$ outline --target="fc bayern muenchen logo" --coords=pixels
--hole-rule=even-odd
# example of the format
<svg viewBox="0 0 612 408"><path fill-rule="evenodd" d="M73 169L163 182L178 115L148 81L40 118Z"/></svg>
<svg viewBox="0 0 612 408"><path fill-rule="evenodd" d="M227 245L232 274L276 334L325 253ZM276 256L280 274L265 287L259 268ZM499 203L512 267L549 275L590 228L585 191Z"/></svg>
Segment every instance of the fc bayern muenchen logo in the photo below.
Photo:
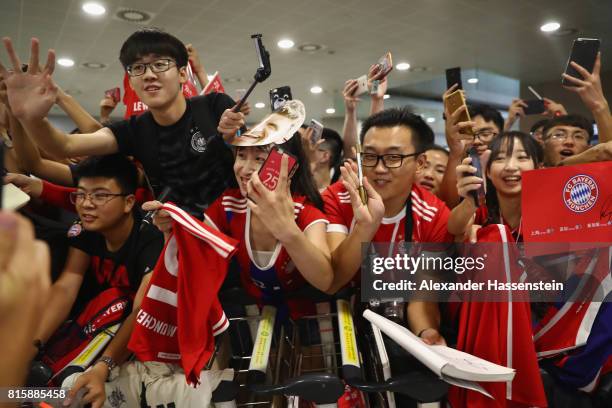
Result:
<svg viewBox="0 0 612 408"><path fill-rule="evenodd" d="M598 185L592 177L585 175L576 175L569 180L565 185L563 191L563 200L568 209L577 213L582 213L591 209L595 204L598 198Z"/></svg>

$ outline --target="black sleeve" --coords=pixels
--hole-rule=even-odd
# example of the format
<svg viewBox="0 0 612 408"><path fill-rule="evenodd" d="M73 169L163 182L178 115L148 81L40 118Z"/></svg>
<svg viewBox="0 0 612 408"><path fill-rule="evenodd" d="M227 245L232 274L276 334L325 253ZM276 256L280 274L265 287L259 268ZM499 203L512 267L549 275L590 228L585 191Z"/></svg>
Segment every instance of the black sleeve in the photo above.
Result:
<svg viewBox="0 0 612 408"><path fill-rule="evenodd" d="M116 139L118 145L118 149L119 153L130 156L134 156L134 151L132 143L134 137L132 133L132 119L111 123L108 127L112 132Z"/></svg>
<svg viewBox="0 0 612 408"><path fill-rule="evenodd" d="M162 251L164 244L163 234L155 227L148 225L146 225L140 233L138 246L135 275L139 281L142 277L153 270Z"/></svg>
<svg viewBox="0 0 612 408"><path fill-rule="evenodd" d="M214 114L217 119L217 123L215 124L215 128L218 124L224 111L233 107L236 103L230 96L224 93L215 93L207 95L212 98L211 103Z"/></svg>
<svg viewBox="0 0 612 408"><path fill-rule="evenodd" d="M99 237L94 233L87 231L83 230L80 234L76 236L68 238L68 246L81 250L89 255L100 255L95 253L97 248L97 241Z"/></svg>

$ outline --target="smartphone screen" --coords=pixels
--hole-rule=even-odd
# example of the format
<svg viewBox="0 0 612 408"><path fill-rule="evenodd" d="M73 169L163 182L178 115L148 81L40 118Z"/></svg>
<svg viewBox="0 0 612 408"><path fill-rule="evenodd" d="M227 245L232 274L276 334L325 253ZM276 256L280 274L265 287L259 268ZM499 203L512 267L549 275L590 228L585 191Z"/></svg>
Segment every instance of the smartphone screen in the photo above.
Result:
<svg viewBox="0 0 612 408"><path fill-rule="evenodd" d="M281 87L272 89L269 91L270 97L270 102L271 110L275 111L283 107L287 101L292 100L292 95L290 86L283 86Z"/></svg>
<svg viewBox="0 0 612 408"><path fill-rule="evenodd" d="M456 67L452 68L446 69L446 77L447 89L451 88L454 84L458 84L458 88L456 89L463 89L462 87L461 72L461 68L459 67Z"/></svg>
<svg viewBox="0 0 612 408"><path fill-rule="evenodd" d="M527 106L523 108L525 115L530 115L541 114L545 112L545 107L544 100L535 99L533 100L528 100L524 101Z"/></svg>
<svg viewBox="0 0 612 408"><path fill-rule="evenodd" d="M477 177L483 178L482 168L479 156L476 149L472 147L468 150L468 154L472 161L471 165L477 169L476 173L473 175ZM474 200L476 208L486 204L484 184L476 191L471 191L470 194Z"/></svg>
<svg viewBox="0 0 612 408"><path fill-rule="evenodd" d="M279 149L277 146L272 147L266 160L259 171L259 177L262 182L269 190L274 191L279 182L282 156L284 154L289 156L289 170L288 174L290 178L297 168L297 159L292 155Z"/></svg>
<svg viewBox="0 0 612 408"><path fill-rule="evenodd" d="M578 38L573 43L571 52L566 65L565 73L570 76L580 79L583 77L569 64L572 60L590 72L592 72L597 54L600 47L600 39ZM576 86L563 78L562 84L568 86Z"/></svg>
<svg viewBox="0 0 612 408"><path fill-rule="evenodd" d="M313 119L312 119L310 123L309 127L313 129L313 133L311 141L313 145L314 144L321 139L324 126L319 122Z"/></svg>

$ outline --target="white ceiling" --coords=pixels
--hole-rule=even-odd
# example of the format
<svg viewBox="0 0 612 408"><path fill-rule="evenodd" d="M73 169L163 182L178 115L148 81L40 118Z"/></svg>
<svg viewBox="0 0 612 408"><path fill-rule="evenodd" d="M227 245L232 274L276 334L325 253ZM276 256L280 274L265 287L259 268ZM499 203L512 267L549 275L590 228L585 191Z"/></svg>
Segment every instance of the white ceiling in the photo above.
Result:
<svg viewBox="0 0 612 408"><path fill-rule="evenodd" d="M146 0L99 0L108 9L105 16L94 18L81 12L82 0L1 0L0 5L0 35L13 37L22 59L26 60L30 37L37 36L41 41L41 49L55 47L58 57L67 56L77 61L73 68L57 67L55 77L58 84L71 92L91 113L97 113L99 101L106 89L121 85L123 73L118 60L118 52L125 38L141 26L112 18L119 7L129 7L153 13L155 17L149 24L169 31L186 43L194 43L209 73L219 70L223 78L241 78L240 82L225 81L226 92L233 95L236 88L246 88L257 66L251 34L260 32L271 55L272 76L257 88L250 100L268 102L268 89L290 84L295 98L305 101L309 117L326 118L325 108L335 106L337 116L344 115L340 93L345 80L363 74L387 49L393 52L395 62L407 61L414 67L428 67L426 72L393 71L389 78L390 88L408 88L444 75L444 69L451 66L474 68L531 83L557 79L563 69L572 39L577 36L602 38L603 68L610 66L612 46L612 0L377 0L234 0L230 1ZM313 43L324 45L324 50L312 54L278 48L275 42L284 37L292 38L296 44ZM576 28L579 33L566 37L556 37L540 33L539 25L553 19L568 27ZM103 70L90 70L80 65L88 61L105 63L109 67ZM313 95L308 90L316 84L324 88L323 94ZM268 112L267 108L255 112L253 120ZM6 55L0 51L0 59L6 63Z"/></svg>

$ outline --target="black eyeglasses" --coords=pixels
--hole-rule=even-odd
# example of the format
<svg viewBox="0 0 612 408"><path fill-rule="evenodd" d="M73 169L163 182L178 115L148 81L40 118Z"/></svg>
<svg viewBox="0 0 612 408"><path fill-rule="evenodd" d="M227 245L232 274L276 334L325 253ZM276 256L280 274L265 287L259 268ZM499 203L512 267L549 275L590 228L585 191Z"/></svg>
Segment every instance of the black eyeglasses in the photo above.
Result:
<svg viewBox="0 0 612 408"><path fill-rule="evenodd" d="M149 63L136 63L132 64L127 67L127 71L130 76L134 77L143 75L146 71L147 67L149 67L153 73L159 73L164 72L170 69L176 63L170 59L158 59L154 61Z"/></svg>
<svg viewBox="0 0 612 408"><path fill-rule="evenodd" d="M365 153L361 154L361 158L362 166L367 167L376 167L381 159L384 166L388 168L396 168L401 167L405 158L417 156L421 154L421 152L416 152L411 154L390 154L378 155L371 153Z"/></svg>
<svg viewBox="0 0 612 408"><path fill-rule="evenodd" d="M121 196L128 196L129 194L104 193L102 192L87 193L83 192L75 191L70 193L70 199L71 203L77 205L81 205L88 197L95 206L102 206L104 205L116 197Z"/></svg>

